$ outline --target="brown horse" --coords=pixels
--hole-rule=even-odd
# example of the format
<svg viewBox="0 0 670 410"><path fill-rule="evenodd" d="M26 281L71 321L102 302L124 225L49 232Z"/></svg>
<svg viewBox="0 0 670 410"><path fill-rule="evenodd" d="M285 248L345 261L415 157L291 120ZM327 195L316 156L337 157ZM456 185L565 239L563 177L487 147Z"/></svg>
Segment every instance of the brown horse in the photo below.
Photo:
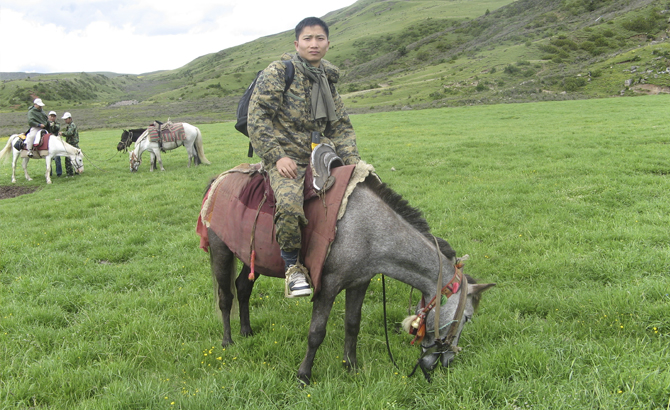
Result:
<svg viewBox="0 0 670 410"><path fill-rule="evenodd" d="M314 293L312 315L306 354L298 371L299 380L309 385L315 355L325 337L327 321L336 296L342 291L346 290L344 364L349 368L357 366L356 349L361 320L361 307L371 278L380 272L420 290L425 300L431 300L437 293L436 286L443 276L445 284L451 278L463 278L462 285L438 310L440 333L438 343L448 330L442 323L456 323L450 329L452 343L445 349L436 349L432 322L436 309L418 309L416 318L424 317L423 329L427 331L422 343L425 351L420 362L422 369L432 369L440 357L445 366L453 359L461 331L476 309L481 293L494 284L477 284L470 278L464 275L459 276L456 253L447 242L432 235L428 225L420 212L368 171L347 197L346 210L337 222L337 235L331 245L321 273L320 290ZM236 289L239 302L241 333L245 337L253 334L249 318L249 300L254 282L247 278L250 269L246 264L236 280L236 253L210 227L207 231L212 273L215 283L215 291L224 324L223 347L232 344L230 317ZM354 175L367 165L361 162L356 168ZM215 208L225 201L220 198L213 203ZM217 188L226 183L225 177Z"/></svg>

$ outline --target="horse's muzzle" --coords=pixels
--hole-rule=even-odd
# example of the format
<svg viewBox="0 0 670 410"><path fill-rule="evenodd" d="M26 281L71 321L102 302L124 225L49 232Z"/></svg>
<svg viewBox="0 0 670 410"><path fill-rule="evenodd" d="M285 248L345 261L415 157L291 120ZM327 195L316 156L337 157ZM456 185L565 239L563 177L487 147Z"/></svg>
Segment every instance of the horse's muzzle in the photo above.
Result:
<svg viewBox="0 0 670 410"><path fill-rule="evenodd" d="M449 367L450 363L455 359L455 353L451 351L447 351L445 352L441 352L431 353L424 356L420 359L420 366L428 371L432 371L441 361L442 367Z"/></svg>

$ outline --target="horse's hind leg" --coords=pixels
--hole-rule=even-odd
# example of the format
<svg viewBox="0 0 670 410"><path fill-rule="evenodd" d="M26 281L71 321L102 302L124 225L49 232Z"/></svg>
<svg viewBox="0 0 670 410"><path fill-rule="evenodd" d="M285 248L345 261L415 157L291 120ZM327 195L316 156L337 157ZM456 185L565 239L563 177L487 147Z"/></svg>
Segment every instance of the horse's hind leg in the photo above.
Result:
<svg viewBox="0 0 670 410"><path fill-rule="evenodd" d="M369 283L367 280L364 284L354 288L350 288L346 290L345 303L345 330L344 353L344 363L345 367L352 369L357 367L357 340L360 329L361 315L362 306Z"/></svg>
<svg viewBox="0 0 670 410"><path fill-rule="evenodd" d="M240 322L241 326L240 330L240 334L245 337L254 335L250 324L249 305L249 301L255 281L248 280L250 269L248 266L244 265L236 281L237 295L239 303L240 315Z"/></svg>
<svg viewBox="0 0 670 410"><path fill-rule="evenodd" d="M29 175L27 170L27 166L29 159L30 158L24 158L22 161L22 165L24 172L24 173L26 180L31 181L32 181L32 179Z"/></svg>
<svg viewBox="0 0 670 410"><path fill-rule="evenodd" d="M210 245L210 263L213 277L215 284L215 297L218 298L218 306L221 312L224 329L224 334L222 342L222 346L227 346L234 343L231 336L230 315L234 298L232 288L236 265L236 258L225 243L210 229L208 234Z"/></svg>
<svg viewBox="0 0 670 410"><path fill-rule="evenodd" d="M12 183L16 183L16 179L15 174L16 167L17 155L14 155L12 165Z"/></svg>
<svg viewBox="0 0 670 410"><path fill-rule="evenodd" d="M156 157L160 166L161 171L165 171L165 170L162 163L162 158L160 152L160 150L157 150L156 155Z"/></svg>

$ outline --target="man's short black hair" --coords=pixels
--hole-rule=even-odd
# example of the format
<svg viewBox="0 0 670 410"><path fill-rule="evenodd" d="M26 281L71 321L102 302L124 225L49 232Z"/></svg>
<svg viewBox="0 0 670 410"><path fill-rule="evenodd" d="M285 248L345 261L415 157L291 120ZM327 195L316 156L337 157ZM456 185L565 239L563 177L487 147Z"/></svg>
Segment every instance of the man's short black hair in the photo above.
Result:
<svg viewBox="0 0 670 410"><path fill-rule="evenodd" d="M324 21L319 18L315 17L309 17L302 20L295 28L295 37L296 41L298 40L300 35L306 26L307 27L318 26L322 27L325 33L327 38L329 37L329 30L328 26Z"/></svg>

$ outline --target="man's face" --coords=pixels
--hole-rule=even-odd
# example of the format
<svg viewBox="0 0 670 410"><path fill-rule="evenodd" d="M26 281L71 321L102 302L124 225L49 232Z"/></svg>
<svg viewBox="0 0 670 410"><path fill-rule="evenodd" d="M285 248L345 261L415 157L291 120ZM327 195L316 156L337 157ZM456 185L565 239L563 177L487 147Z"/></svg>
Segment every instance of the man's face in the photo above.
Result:
<svg viewBox="0 0 670 410"><path fill-rule="evenodd" d="M72 122L72 118L70 117L69 117L65 119L65 121L68 125L69 124Z"/></svg>
<svg viewBox="0 0 670 410"><path fill-rule="evenodd" d="M49 114L49 121L54 122L56 121L56 115L51 114L50 116Z"/></svg>
<svg viewBox="0 0 670 410"><path fill-rule="evenodd" d="M322 58L324 57L328 50L330 43L323 28L318 25L305 27L294 43L298 55L313 66L318 67Z"/></svg>

